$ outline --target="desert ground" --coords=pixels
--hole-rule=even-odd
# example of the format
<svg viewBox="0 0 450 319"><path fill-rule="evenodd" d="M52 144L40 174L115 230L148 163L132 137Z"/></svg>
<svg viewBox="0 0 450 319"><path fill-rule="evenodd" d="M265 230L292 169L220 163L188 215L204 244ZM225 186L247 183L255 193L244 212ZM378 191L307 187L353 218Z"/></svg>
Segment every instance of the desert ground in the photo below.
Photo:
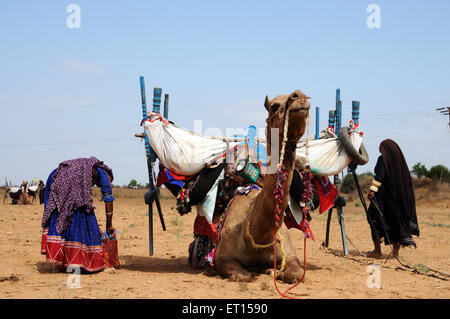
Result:
<svg viewBox="0 0 450 319"><path fill-rule="evenodd" d="M196 270L188 266L188 247L193 238L193 223L196 215L195 208L189 215L179 216L175 208L176 200L163 191L161 201L167 229L163 232L158 216L154 214L154 256L148 256L148 209L143 200L144 190L133 190L114 188L115 197L113 226L120 232L118 236L121 267L117 269L110 268L99 273L81 275L81 288L71 288L67 287L68 274L58 273L52 265L45 263L45 256L40 254L42 205L11 205L10 201L0 205L0 298L104 298L108 299L123 298L203 299L210 298L280 298L274 287L273 277L268 274L258 274L251 283L236 283L219 277L212 269ZM412 266L415 270L403 267L392 257L386 259L390 252L389 246L383 246L384 259L373 259L362 256L358 251L365 252L373 249L369 228L363 208L356 196L350 196L344 214L347 234L353 245L349 244L349 255L344 259L339 223L334 213L332 218L329 249L321 247L325 237L327 214L312 213L312 229L316 240L307 239L306 280L290 291L290 296L302 299L341 298L348 299L431 298L446 299L450 297L450 283L445 275L450 274L450 208L449 185L444 187L424 187L416 190L418 220L421 232L420 238L415 237L417 249L400 249L401 260ZM367 281L369 276L368 267L371 263L381 266L381 288L368 288ZM303 233L291 228L290 233L298 256L303 265ZM99 200L99 191L94 189L97 218L101 227L105 225L104 205ZM278 282L281 292L291 286ZM444 275L437 273L432 270L438 270ZM4 188L0 193L3 199Z"/></svg>

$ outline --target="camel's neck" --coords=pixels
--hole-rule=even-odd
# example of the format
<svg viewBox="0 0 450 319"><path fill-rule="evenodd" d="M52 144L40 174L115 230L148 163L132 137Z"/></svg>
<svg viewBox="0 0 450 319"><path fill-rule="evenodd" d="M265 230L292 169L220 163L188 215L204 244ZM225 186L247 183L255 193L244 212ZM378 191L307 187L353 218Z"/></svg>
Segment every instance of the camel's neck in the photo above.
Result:
<svg viewBox="0 0 450 319"><path fill-rule="evenodd" d="M267 174L264 178L264 185L262 189L249 212L250 233L253 237L256 243L261 244L266 244L272 242L276 231L275 224L275 215L276 203L274 193L276 186L277 178L277 174ZM281 202L278 207L284 212L287 207L290 186L292 181L292 177L294 166L295 154L295 150L290 150L286 149L283 164L284 168L288 175L285 183L283 186L283 197ZM280 216L280 226L283 222L283 216ZM268 150L270 149L270 145L268 145ZM268 163L269 168L271 163Z"/></svg>

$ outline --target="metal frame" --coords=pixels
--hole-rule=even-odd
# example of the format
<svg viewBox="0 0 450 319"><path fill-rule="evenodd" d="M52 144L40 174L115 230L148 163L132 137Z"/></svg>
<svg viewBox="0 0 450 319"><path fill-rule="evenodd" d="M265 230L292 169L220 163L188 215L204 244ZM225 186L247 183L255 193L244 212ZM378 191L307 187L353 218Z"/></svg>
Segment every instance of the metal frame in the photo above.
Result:
<svg viewBox="0 0 450 319"><path fill-rule="evenodd" d="M166 229L159 199L159 190L155 187L153 170L157 157L156 153L151 148L148 140L148 136L144 133L142 136L145 141L145 148L147 163L149 182L149 189L145 196L148 205L149 225L149 255L153 257L153 202L155 202L160 219L163 230L165 231ZM143 120L143 124L148 118L144 77L140 76L140 88ZM162 89L155 87L153 93L153 107L152 111L158 113L160 112L161 96ZM168 114L168 94L164 106L165 114Z"/></svg>

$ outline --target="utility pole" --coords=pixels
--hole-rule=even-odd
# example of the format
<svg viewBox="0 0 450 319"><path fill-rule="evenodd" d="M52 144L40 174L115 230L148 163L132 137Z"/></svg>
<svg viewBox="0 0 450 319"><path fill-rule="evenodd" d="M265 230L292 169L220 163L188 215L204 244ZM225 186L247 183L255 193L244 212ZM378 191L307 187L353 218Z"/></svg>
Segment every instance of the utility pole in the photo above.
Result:
<svg viewBox="0 0 450 319"><path fill-rule="evenodd" d="M448 125L450 129L450 107L443 107L435 109L440 112L440 113L444 115L449 116L449 123Z"/></svg>

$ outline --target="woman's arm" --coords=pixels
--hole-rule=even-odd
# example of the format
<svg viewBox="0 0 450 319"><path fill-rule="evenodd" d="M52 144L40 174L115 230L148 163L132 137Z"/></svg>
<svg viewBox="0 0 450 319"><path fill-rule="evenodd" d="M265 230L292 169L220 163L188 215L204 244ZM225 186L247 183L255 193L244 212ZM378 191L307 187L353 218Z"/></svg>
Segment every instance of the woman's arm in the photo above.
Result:
<svg viewBox="0 0 450 319"><path fill-rule="evenodd" d="M111 178L103 169L97 168L97 172L99 173L99 185L101 189L103 197L102 199L105 203L106 225L106 230L109 236L114 233L115 229L112 225L113 215L113 201L115 200L112 194L112 190L110 182L111 182Z"/></svg>
<svg viewBox="0 0 450 319"><path fill-rule="evenodd" d="M108 235L110 235L114 233L115 229L112 225L113 213L113 201L109 201L111 202L105 202L106 223L106 228Z"/></svg>
<svg viewBox="0 0 450 319"><path fill-rule="evenodd" d="M369 193L368 195L368 199L371 200L375 197L376 192L378 191L378 186L379 188L382 184L384 180L385 173L385 169L383 160L382 156L379 156L377 163L374 170L375 174L374 179L372 183L371 189ZM374 185L376 187L374 188L373 187ZM372 188L375 189L373 191Z"/></svg>

